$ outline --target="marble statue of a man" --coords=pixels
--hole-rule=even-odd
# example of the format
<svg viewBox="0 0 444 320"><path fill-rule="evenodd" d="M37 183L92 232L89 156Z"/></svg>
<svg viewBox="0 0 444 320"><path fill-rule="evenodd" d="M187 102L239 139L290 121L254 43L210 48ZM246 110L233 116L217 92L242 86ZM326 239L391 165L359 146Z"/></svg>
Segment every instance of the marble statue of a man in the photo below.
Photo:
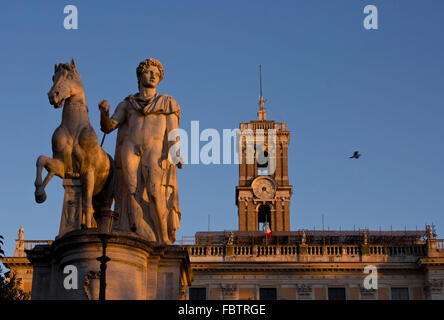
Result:
<svg viewBox="0 0 444 320"><path fill-rule="evenodd" d="M176 172L176 166L182 168L182 162L175 162L168 158L169 149L179 140L168 141L169 132L178 128L180 117L180 106L171 96L156 94L156 87L163 80L164 72L162 64L157 60L150 58L141 62L137 69L139 92L124 99L117 107L111 118L109 116L109 104L105 99L99 103L99 109L101 113L101 130L107 134L118 127L115 155L115 163L116 171L114 192L115 202L115 210L121 216L113 228L127 231L131 230L147 240L165 244L174 244L176 231L179 227L181 215L179 207Z"/></svg>

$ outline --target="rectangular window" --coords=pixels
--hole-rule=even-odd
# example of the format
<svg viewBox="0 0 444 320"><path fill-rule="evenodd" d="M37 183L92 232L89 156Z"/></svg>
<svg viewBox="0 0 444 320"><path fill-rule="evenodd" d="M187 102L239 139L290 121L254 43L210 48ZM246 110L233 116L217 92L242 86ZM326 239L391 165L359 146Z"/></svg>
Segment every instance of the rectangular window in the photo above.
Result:
<svg viewBox="0 0 444 320"><path fill-rule="evenodd" d="M391 288L391 292L392 300L409 300L409 289L407 288Z"/></svg>
<svg viewBox="0 0 444 320"><path fill-rule="evenodd" d="M328 300L346 300L346 295L345 288L328 288Z"/></svg>
<svg viewBox="0 0 444 320"><path fill-rule="evenodd" d="M277 300L277 292L276 288L260 288L260 300Z"/></svg>
<svg viewBox="0 0 444 320"><path fill-rule="evenodd" d="M206 288L189 288L189 300L206 300Z"/></svg>

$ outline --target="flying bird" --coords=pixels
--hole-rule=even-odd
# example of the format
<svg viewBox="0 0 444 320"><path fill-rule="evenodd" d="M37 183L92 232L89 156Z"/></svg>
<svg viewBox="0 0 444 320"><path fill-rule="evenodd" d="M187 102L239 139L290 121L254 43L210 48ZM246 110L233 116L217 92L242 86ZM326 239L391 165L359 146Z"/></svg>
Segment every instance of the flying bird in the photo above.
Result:
<svg viewBox="0 0 444 320"><path fill-rule="evenodd" d="M353 155L350 157L348 158L352 159L355 158L353 159L357 159L362 155L357 151L355 151Z"/></svg>

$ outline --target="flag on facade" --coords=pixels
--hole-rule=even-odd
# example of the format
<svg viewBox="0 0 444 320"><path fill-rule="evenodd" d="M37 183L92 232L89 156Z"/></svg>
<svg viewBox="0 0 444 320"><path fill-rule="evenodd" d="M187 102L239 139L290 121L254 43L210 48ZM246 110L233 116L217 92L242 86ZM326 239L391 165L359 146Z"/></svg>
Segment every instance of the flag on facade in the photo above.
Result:
<svg viewBox="0 0 444 320"><path fill-rule="evenodd" d="M263 230L265 233L267 238L273 237L272 236L271 230L267 222L265 222L263 226Z"/></svg>

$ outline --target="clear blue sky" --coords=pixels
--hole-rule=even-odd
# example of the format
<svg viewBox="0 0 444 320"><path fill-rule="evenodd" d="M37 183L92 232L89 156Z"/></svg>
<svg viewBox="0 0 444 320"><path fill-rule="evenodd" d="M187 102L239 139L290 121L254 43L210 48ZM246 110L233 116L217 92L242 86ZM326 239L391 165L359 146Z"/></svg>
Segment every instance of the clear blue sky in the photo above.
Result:
<svg viewBox="0 0 444 320"><path fill-rule="evenodd" d="M443 147L444 53L444 2L433 0L334 0L287 1L27 1L2 1L0 5L0 95L1 103L0 132L1 138L0 231L6 238L6 254L12 255L18 228L23 224L26 239L53 239L58 232L63 195L61 180L54 177L47 189L48 199L43 205L34 202L35 161L40 154L51 156L51 136L61 119L61 111L50 106L46 94L50 87L54 64L75 59L84 84L92 125L99 133L99 113L96 104L103 98L108 99L113 108L126 96L137 91L135 70L139 62L148 57L158 58L165 65L165 77L157 91L171 95L180 103L182 111L181 127L189 131L191 120L200 120L200 128L236 128L239 124L256 118L258 94L258 65L263 64L264 94L269 100L266 106L270 119L287 122L291 135L289 151L289 176L294 189L291 207L291 229L321 227L321 216L325 214L325 225L335 229L371 228L416 229L434 221L439 234L444 227L444 151ZM187 165L179 174L179 191L182 219L178 237L206 230L209 214L212 230L237 229L235 186L237 182L237 165ZM368 31L363 28L363 7L372 3L379 8L379 31ZM79 29L67 31L63 27L63 7L68 4L75 4L79 11ZM107 137L104 148L113 155L116 133ZM364 155L360 160L351 160L347 157L357 149Z"/></svg>

